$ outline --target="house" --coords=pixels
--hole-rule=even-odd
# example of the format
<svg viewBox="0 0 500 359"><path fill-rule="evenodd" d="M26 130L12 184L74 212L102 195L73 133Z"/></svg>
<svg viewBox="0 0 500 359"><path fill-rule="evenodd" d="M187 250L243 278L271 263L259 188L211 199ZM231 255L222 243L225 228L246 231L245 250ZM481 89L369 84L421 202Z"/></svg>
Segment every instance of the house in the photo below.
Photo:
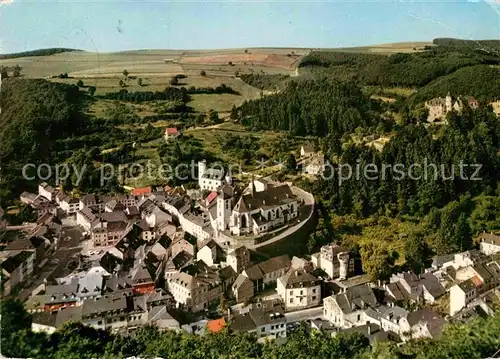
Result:
<svg viewBox="0 0 500 359"><path fill-rule="evenodd" d="M207 328L208 332L213 333L213 334L221 332L226 326L227 325L225 320L224 318L220 318L220 319L213 320L209 320L207 323Z"/></svg>
<svg viewBox="0 0 500 359"><path fill-rule="evenodd" d="M339 246L333 243L328 245L322 246L319 253L315 253L311 255L311 262L315 268L319 268L326 272L330 278L338 278L341 280L346 279L350 273L354 272L354 261L350 257L348 248Z"/></svg>
<svg viewBox="0 0 500 359"><path fill-rule="evenodd" d="M65 196L60 200L59 205L59 207L68 215L72 215L78 212L80 208L80 200L76 198L74 198L70 196Z"/></svg>
<svg viewBox="0 0 500 359"><path fill-rule="evenodd" d="M450 315L454 315L459 312L466 307L468 303L472 302L476 297L478 293L478 289L481 284L479 278L473 277L451 287L450 290Z"/></svg>
<svg viewBox="0 0 500 359"><path fill-rule="evenodd" d="M310 156L310 158L305 159L303 163L303 169L306 174L315 175L319 175L323 173L325 166L325 157L323 154L319 153L318 154L314 154Z"/></svg>
<svg viewBox="0 0 500 359"><path fill-rule="evenodd" d="M2 274L2 290L4 295L9 295L16 286L25 281L31 276L34 270L35 254L35 250L24 250L12 255L0 263Z"/></svg>
<svg viewBox="0 0 500 359"><path fill-rule="evenodd" d="M468 304L478 297L500 285L500 262L492 257L485 257L483 260L475 262L475 264L465 267L461 267L454 272L454 279L456 284L450 288L450 314L454 315L468 306Z"/></svg>
<svg viewBox="0 0 500 359"><path fill-rule="evenodd" d="M166 128L164 135L165 140L168 141L173 139L177 139L181 134L181 132L176 128Z"/></svg>
<svg viewBox="0 0 500 359"><path fill-rule="evenodd" d="M77 306L79 304L78 289L78 282L74 282L69 284L52 285L48 285L45 287L44 310L46 312L56 312L64 308Z"/></svg>
<svg viewBox="0 0 500 359"><path fill-rule="evenodd" d="M231 184L231 181L229 177L227 177L224 168L220 165L216 167L211 168L207 168L206 161L204 160L198 163L198 182L200 189L205 190L215 191L225 183Z"/></svg>
<svg viewBox="0 0 500 359"><path fill-rule="evenodd" d="M283 306L276 300L270 300L251 304L247 311L237 314L231 316L230 330L237 332L246 332L255 334L259 340L267 339L286 338L286 319Z"/></svg>
<svg viewBox="0 0 500 359"><path fill-rule="evenodd" d="M359 286L351 287L346 289L345 292L325 298L324 301L323 315L325 319L337 326L345 328L365 324L365 320L364 313L367 308L374 308L379 306L379 304L372 289L366 285L361 285Z"/></svg>
<svg viewBox="0 0 500 359"><path fill-rule="evenodd" d="M198 261L201 260L208 266L212 266L220 262L223 258L222 259L223 252L220 246L213 240L209 239L202 244L196 255L196 258Z"/></svg>
<svg viewBox="0 0 500 359"><path fill-rule="evenodd" d="M390 305L388 306L383 305L373 308L367 308L364 312L364 319L367 324L375 324L379 326L384 331L397 334L400 338L406 330L407 332L407 328L402 325L404 318L405 320L410 312L405 309L398 306Z"/></svg>
<svg viewBox="0 0 500 359"><path fill-rule="evenodd" d="M168 289L173 296L178 307L182 307L189 311L196 312L207 309L209 304L219 299L222 294L222 286L217 272L207 271L206 272L193 275L181 272L175 274L167 279Z"/></svg>
<svg viewBox="0 0 500 359"><path fill-rule="evenodd" d="M236 273L239 273L250 265L250 251L243 245L229 251L226 257L226 261L229 266L231 266Z"/></svg>
<svg viewBox="0 0 500 359"><path fill-rule="evenodd" d="M498 235L491 233L481 233L476 240L480 242L480 249L484 254L489 255L493 254L498 253L500 252L500 235Z"/></svg>
<svg viewBox="0 0 500 359"><path fill-rule="evenodd" d="M443 318L433 311L427 308L423 308L412 312L409 312L406 318L401 318L400 323L400 331L404 340L411 339L427 338L436 339L440 337L444 326L446 322Z"/></svg>
<svg viewBox="0 0 500 359"><path fill-rule="evenodd" d="M38 194L46 199L51 202L56 200L56 196L58 192L59 191L50 186L45 182L42 183L38 185Z"/></svg>
<svg viewBox="0 0 500 359"><path fill-rule="evenodd" d="M321 281L316 277L304 269L300 269L290 268L285 275L281 276L277 281L277 292L283 301L287 311L303 309L320 305L321 299Z"/></svg>
<svg viewBox="0 0 500 359"><path fill-rule="evenodd" d="M56 327L56 314L52 313L44 312L39 313L35 313L32 317L32 321L31 330L36 333L42 333L51 334L55 332L57 328Z"/></svg>
<svg viewBox="0 0 500 359"><path fill-rule="evenodd" d="M137 297L117 295L107 295L102 297L94 299L86 299L81 306L76 307L66 308L57 312L56 317L55 326L58 327L68 321L79 321L86 325L99 329L115 331L131 332L144 325L152 325L157 327L161 330L170 329L179 330L179 323L169 315L166 305L150 305L148 301L150 297L146 295Z"/></svg>
<svg viewBox="0 0 500 359"><path fill-rule="evenodd" d="M254 285L252 281L248 277L243 275L239 275L236 279L232 286L232 291L237 303L240 303L248 300L254 296Z"/></svg>
<svg viewBox="0 0 500 359"><path fill-rule="evenodd" d="M254 294L264 290L265 286L276 283L277 279L284 275L290 267L291 261L287 255L274 257L256 265L244 269L238 277L232 287L234 295L238 302L242 302L252 297ZM242 277L246 277L253 284L253 289L249 290L248 281Z"/></svg>
<svg viewBox="0 0 500 359"><path fill-rule="evenodd" d="M431 273L425 273L419 276L411 272L403 272L392 275L390 279L390 283L385 286L387 292L393 301L402 301L415 302L417 303L425 301L429 303L434 303L436 299L445 294L445 289L438 279Z"/></svg>
<svg viewBox="0 0 500 359"><path fill-rule="evenodd" d="M300 149L300 156L302 157L306 157L311 155L315 153L314 148L314 147L311 143L307 143L303 145L302 145Z"/></svg>
<svg viewBox="0 0 500 359"><path fill-rule="evenodd" d="M447 114L453 111L460 113L463 109L466 103L470 108L475 109L479 106L478 102L474 97L470 96L460 96L454 99L449 92L445 98L435 98L426 102L425 104L425 108L428 109L428 116L427 121L431 123L435 121L444 119Z"/></svg>
<svg viewBox="0 0 500 359"><path fill-rule="evenodd" d="M137 197L150 195L152 192L152 188L151 186L147 186L147 187L138 188L134 188L131 192L132 197L133 196L137 196Z"/></svg>

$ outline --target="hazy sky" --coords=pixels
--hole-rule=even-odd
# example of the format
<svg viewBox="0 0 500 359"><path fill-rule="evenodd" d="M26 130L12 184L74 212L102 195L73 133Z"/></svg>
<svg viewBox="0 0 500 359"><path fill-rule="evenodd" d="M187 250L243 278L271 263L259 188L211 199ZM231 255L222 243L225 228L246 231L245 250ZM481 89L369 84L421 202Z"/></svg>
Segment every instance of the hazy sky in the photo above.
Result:
<svg viewBox="0 0 500 359"><path fill-rule="evenodd" d="M383 0L353 1L320 0L314 1L209 1L205 0L177 1L109 0L105 1L89 0L80 1L72 0L47 1L43 0L1 0L1 53L6 53L50 47L68 47L102 52L143 48L174 49L254 47L340 47L404 41L424 41L439 37L450 37L474 39L500 39L500 0L412 1L387 1Z"/></svg>

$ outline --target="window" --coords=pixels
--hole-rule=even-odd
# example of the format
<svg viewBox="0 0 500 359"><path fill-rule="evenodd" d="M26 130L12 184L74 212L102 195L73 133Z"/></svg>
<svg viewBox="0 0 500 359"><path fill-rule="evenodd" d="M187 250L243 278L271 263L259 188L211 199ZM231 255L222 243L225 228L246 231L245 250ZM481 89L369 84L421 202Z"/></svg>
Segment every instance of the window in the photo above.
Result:
<svg viewBox="0 0 500 359"><path fill-rule="evenodd" d="M290 298L290 303L293 303L293 298Z"/></svg>
<svg viewBox="0 0 500 359"><path fill-rule="evenodd" d="M316 296L313 296L312 299L313 301L316 300Z"/></svg>
<svg viewBox="0 0 500 359"><path fill-rule="evenodd" d="M290 295L293 295L293 291L294 290L290 291Z"/></svg>
<svg viewBox="0 0 500 359"><path fill-rule="evenodd" d="M301 295L303 295L303 291L301 289L300 294Z"/></svg>
<svg viewBox="0 0 500 359"><path fill-rule="evenodd" d="M316 289L312 289L312 293L316 293Z"/></svg>
<svg viewBox="0 0 500 359"><path fill-rule="evenodd" d="M99 320L98 323L98 325L102 325L102 320Z"/></svg>
<svg viewBox="0 0 500 359"><path fill-rule="evenodd" d="M265 332L265 327L262 327L261 330L261 332Z"/></svg>

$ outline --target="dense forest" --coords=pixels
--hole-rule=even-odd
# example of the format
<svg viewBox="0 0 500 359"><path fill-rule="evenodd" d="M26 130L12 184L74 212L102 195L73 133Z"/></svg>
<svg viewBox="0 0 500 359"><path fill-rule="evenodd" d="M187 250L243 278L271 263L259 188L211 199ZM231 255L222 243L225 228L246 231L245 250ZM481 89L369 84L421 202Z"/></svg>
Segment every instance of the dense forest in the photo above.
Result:
<svg viewBox="0 0 500 359"><path fill-rule="evenodd" d="M425 339L408 342L400 346L390 342L375 342L371 345L367 338L355 332L342 334L333 337L323 332L309 332L303 327L290 334L285 343L280 344L273 342L258 343L255 336L246 333L234 334L226 329L222 333L200 336L172 331L160 332L151 327L144 327L137 330L133 336L126 337L101 330L97 330L78 323L67 323L51 335L31 332L31 317L17 301L8 300L2 302L1 313L1 325L2 333L1 342L2 354L7 356L52 359L81 359L88 358L111 359L124 358L132 356L192 359L203 358L286 358L309 359L339 358L422 359L426 358L433 359L447 358L468 359L491 357L500 347L500 320L499 316L471 320L468 324L459 323L447 325L440 339L434 340Z"/></svg>
<svg viewBox="0 0 500 359"><path fill-rule="evenodd" d="M358 127L367 127L375 123L371 101L361 92L360 88L350 83L344 83L337 81L328 81L321 79L298 82L290 82L282 92L264 97L260 99L246 102L240 107L240 113L243 123L247 126L258 130L267 129L287 131L294 135L306 135L323 136L327 134L341 138L344 134L352 132Z"/></svg>
<svg viewBox="0 0 500 359"><path fill-rule="evenodd" d="M64 48L49 48L45 49L39 49L35 50L16 53L4 54L0 54L0 59L8 59L25 57L44 56L48 56L60 53L67 52L81 51L83 50Z"/></svg>
<svg viewBox="0 0 500 359"><path fill-rule="evenodd" d="M412 105L416 105L436 97L445 97L447 93L473 96L482 102L488 102L500 98L500 68L496 68L488 65L479 65L475 66L462 68L449 75L440 77L420 89L408 102Z"/></svg>
<svg viewBox="0 0 500 359"><path fill-rule="evenodd" d="M248 74L242 74L239 76L241 80L252 86L262 90L275 90L283 86L283 83L291 77L289 75L277 74L270 75L268 74L262 74L250 73Z"/></svg>
<svg viewBox="0 0 500 359"><path fill-rule="evenodd" d="M193 86L187 88L185 87L166 87L165 90L153 92L149 91L128 92L125 88L117 92L112 92L97 96L98 98L124 101L137 103L149 101L167 100L170 101L179 101L186 103L192 99L188 96L191 94L230 94L239 95L239 93L230 87L222 83L221 85L214 88L212 87L207 87L197 88Z"/></svg>
<svg viewBox="0 0 500 359"><path fill-rule="evenodd" d="M317 73L329 75L342 79L355 79L359 84L388 87L418 87L423 86L439 78L453 73L461 68L483 64L488 65L500 65L499 41L483 42L477 42L474 48L468 43L436 40L439 46L428 47L425 51L410 54L398 53L388 56L370 54L317 51L311 53L303 58L299 66L310 71L313 75Z"/></svg>

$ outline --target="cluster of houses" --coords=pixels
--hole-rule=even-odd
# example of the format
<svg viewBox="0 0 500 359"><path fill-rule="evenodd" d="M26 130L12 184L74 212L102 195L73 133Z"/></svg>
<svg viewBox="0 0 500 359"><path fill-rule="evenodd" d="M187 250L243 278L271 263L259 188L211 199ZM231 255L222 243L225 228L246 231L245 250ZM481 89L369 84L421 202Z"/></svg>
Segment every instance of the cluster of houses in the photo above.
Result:
<svg viewBox="0 0 500 359"><path fill-rule="evenodd" d="M2 290L7 294L31 277L57 250L64 238L62 227L71 225L83 234L82 250L76 257L75 268L67 274L46 279L30 293L26 306L34 315L33 330L52 332L66 321L75 320L94 327L129 333L144 325L153 325L162 330L186 330L193 333L216 332L227 326L231 330L255 333L258 338L285 338L296 318L307 319L310 330L321 329L335 335L344 331L358 331L372 340L404 341L413 338L438 337L447 321L466 320L473 315L492 315L500 298L500 236L485 232L478 238L480 249L435 258L433 265L422 273L405 272L394 274L387 283L374 283L366 275L356 275L357 259L346 247L333 243L326 245L306 259L281 255L264 260L246 244L245 239L285 227L298 216L302 200L289 185L255 178L247 186L239 187L223 172L200 163L199 197L191 196L183 189L166 187L137 189L128 195L102 196L89 195L73 198L44 183L39 186L37 194L23 193L22 200L39 211L38 222L22 226L24 235L6 244L1 254ZM178 312L186 312L202 321L184 325L174 318ZM311 317L294 317L293 313L312 311ZM222 316L216 320L206 320L211 315ZM443 307L449 313L443 316Z"/></svg>
<svg viewBox="0 0 500 359"><path fill-rule="evenodd" d="M426 102L425 104L425 108L428 109L428 114L427 121L431 123L438 121L443 121L448 113L454 111L460 113L463 109L465 104L474 109L478 108L479 105L478 100L471 96L461 96L454 98L449 92L445 98L435 98Z"/></svg>

